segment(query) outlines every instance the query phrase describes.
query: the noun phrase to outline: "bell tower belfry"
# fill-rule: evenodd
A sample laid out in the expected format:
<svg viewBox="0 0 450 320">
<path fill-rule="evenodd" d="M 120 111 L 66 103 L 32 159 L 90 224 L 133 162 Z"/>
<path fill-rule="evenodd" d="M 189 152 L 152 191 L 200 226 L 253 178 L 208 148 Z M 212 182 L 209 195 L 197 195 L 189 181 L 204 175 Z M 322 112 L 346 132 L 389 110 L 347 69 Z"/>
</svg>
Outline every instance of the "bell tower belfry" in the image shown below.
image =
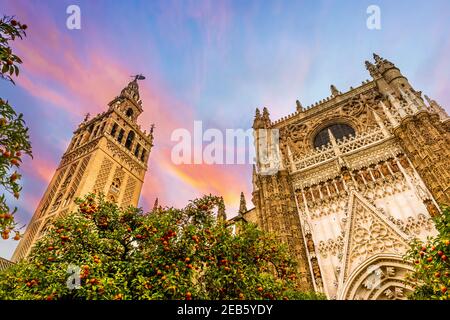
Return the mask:
<svg viewBox="0 0 450 320">
<path fill-rule="evenodd" d="M 139 93 L 138 80 L 144 80 L 143 76 L 139 75 L 122 90 L 119 96 L 115 97 L 108 105 L 108 110 L 91 118 L 88 113 L 82 122 L 74 132 L 72 139 L 57 168 L 26 230 L 13 255 L 12 260 L 17 261 L 26 257 L 34 244 L 45 232 L 53 219 L 69 213 L 76 208 L 74 200 L 91 192 L 104 194 L 109 201 L 113 201 L 122 207 L 137 206 L 147 167 L 148 158 L 153 144 L 153 124 L 147 134 L 137 123 L 137 119 L 143 111 Z"/>
</svg>

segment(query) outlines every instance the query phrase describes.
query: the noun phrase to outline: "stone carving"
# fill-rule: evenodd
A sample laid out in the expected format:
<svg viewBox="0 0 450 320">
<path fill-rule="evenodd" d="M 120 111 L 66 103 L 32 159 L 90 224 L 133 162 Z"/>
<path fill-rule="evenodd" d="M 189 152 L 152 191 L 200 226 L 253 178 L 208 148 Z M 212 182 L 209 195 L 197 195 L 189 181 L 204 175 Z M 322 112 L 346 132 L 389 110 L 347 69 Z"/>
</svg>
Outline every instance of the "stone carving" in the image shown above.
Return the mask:
<svg viewBox="0 0 450 320">
<path fill-rule="evenodd" d="M 344 251 L 345 260 L 343 261 L 344 269 L 344 274 L 347 275 L 358 265 L 377 253 L 387 253 L 402 254 L 406 251 L 408 247 L 406 239 L 406 235 L 401 234 L 401 230 L 395 229 L 395 225 L 389 223 L 387 218 L 380 213 L 361 196 L 353 193 L 351 197 L 349 209 L 348 224 L 344 241 L 346 247 Z"/>
<path fill-rule="evenodd" d="M 435 199 L 448 199 L 449 164 L 449 126 L 430 108 L 425 107 L 419 93 L 411 88 L 407 80 L 391 62 L 375 55 L 375 63 L 366 62 L 366 66 L 373 77 L 373 81 L 363 81 L 362 85 L 342 93 L 333 89 L 334 94 L 309 107 L 299 107 L 293 114 L 272 123 L 267 115 L 263 120 L 258 110 L 253 128 L 280 129 L 280 149 L 284 157 L 284 169 L 269 178 L 253 173 L 253 196 L 256 214 L 262 228 L 280 234 L 280 239 L 289 238 L 288 244 L 297 248 L 299 264 L 308 267 L 309 275 L 303 283 L 305 289 L 324 290 L 329 298 L 348 299 L 403 299 L 410 288 L 396 278 L 403 277 L 410 266 L 400 261 L 408 245 L 406 240 L 414 236 L 422 238 L 433 233 L 433 226 L 428 214 L 433 215 L 439 214 Z M 313 147 L 317 135 L 332 124 L 347 124 L 354 129 L 355 134 L 351 136 L 329 139 L 331 143 L 318 148 Z M 369 290 L 363 283 L 367 278 L 364 265 L 375 258 L 380 259 L 383 289 L 373 288 Z M 298 209 L 295 213 L 301 220 L 302 228 L 293 228 L 293 221 L 284 217 L 290 212 L 282 207 Z M 303 231 L 307 234 L 294 238 L 292 234 Z"/>
<path fill-rule="evenodd" d="M 406 247 L 399 237 L 392 232 L 387 225 L 359 203 L 355 207 L 355 213 L 351 235 L 352 246 L 350 256 L 350 261 L 362 261 L 370 255 L 381 252 L 392 252 L 399 253 L 403 251 Z"/>
<path fill-rule="evenodd" d="M 323 258 L 327 258 L 329 254 L 336 256 L 340 251 L 341 253 L 343 246 L 343 236 L 339 236 L 335 239 L 329 239 L 326 241 L 320 241 L 318 246 L 318 250 L 320 254 Z"/>
<path fill-rule="evenodd" d="M 112 166 L 113 164 L 111 160 L 105 157 L 102 162 L 100 169 L 97 175 L 96 181 L 94 185 L 93 191 L 96 192 L 104 192 L 104 188 L 106 184 L 108 178 L 111 172 Z"/>
</svg>

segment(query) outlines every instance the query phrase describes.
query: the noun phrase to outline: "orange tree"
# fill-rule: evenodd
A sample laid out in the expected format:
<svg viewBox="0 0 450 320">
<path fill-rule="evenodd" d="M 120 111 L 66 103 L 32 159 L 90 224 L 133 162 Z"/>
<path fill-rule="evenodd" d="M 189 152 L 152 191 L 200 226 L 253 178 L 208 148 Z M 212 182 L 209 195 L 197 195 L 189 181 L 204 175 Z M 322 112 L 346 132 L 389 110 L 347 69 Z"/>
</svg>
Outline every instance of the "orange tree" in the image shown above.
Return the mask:
<svg viewBox="0 0 450 320">
<path fill-rule="evenodd" d="M 314 299 L 323 297 L 314 294 L 299 291 L 296 285 L 297 276 L 294 263 L 289 257 L 287 250 L 272 236 L 259 231 L 253 224 L 241 224 L 239 234 L 233 234 L 232 229 L 225 221 L 215 218 L 215 212 L 222 202 L 220 197 L 208 196 L 190 202 L 184 209 L 166 208 L 157 208 L 145 215 L 140 209 L 132 208 L 122 209 L 113 203 L 107 202 L 101 197 L 90 195 L 78 201 L 79 207 L 77 211 L 54 221 L 53 225 L 34 247 L 27 261 L 23 261 L 0 273 L 0 299 L 217 299 Z M 79 275 L 79 288 L 69 285 L 76 283 L 73 277 Z M 71 274 L 67 272 L 75 269 L 79 270 Z"/>
<path fill-rule="evenodd" d="M 19 198 L 21 188 L 18 182 L 21 176 L 16 170 L 20 166 L 22 154 L 27 154 L 31 156 L 31 146 L 29 141 L 28 130 L 25 125 L 22 114 L 17 114 L 8 102 L 0 98 L 0 185 L 2 190 L 11 193 L 15 198 Z M 22 63 L 21 59 L 13 53 L 9 43 L 17 38 L 22 38 L 25 34 L 26 25 L 21 24 L 11 17 L 4 17 L 0 19 L 0 78 L 14 83 L 12 77 L 19 74 L 18 64 Z M 0 192 L 0 232 L 2 239 L 9 239 L 11 231 L 15 231 L 14 240 L 20 240 L 20 234 L 15 221 L 14 216 L 16 208 L 11 210 L 8 206 L 4 192 Z"/>
<path fill-rule="evenodd" d="M 450 282 L 450 265 L 449 261 L 450 251 L 450 209 L 447 205 L 442 208 L 442 214 L 434 218 L 435 223 L 438 234 L 436 237 L 429 237 L 425 243 L 417 239 L 413 240 L 411 244 L 411 249 L 407 252 L 406 259 L 414 263 L 415 268 L 414 272 L 410 275 L 409 279 L 415 287 L 415 291 L 410 298 L 415 299 L 434 299 L 447 300 L 450 298 L 449 294 Z"/>
</svg>

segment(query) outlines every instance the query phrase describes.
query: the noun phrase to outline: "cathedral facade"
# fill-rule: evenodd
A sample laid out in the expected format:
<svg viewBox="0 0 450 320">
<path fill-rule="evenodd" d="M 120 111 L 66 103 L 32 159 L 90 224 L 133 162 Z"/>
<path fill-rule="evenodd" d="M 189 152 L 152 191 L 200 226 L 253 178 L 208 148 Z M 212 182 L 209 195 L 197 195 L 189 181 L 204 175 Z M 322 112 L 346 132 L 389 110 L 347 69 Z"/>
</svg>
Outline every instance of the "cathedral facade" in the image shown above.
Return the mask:
<svg viewBox="0 0 450 320">
<path fill-rule="evenodd" d="M 296 112 L 277 121 L 271 121 L 268 109 L 257 110 L 253 124 L 257 159 L 253 172 L 253 187 L 252 200 L 256 208 L 240 215 L 256 223 L 265 230 L 275 232 L 282 241 L 287 244 L 299 263 L 300 285 L 303 289 L 322 292 L 330 299 L 404 299 L 411 288 L 405 281 L 405 274 L 413 268 L 402 259 L 413 236 L 423 239 L 436 233 L 431 217 L 440 213 L 439 204 L 450 204 L 450 121 L 443 108 L 437 103 L 413 88 L 407 79 L 393 63 L 374 54 L 375 63 L 365 62 L 372 79 L 343 93 L 331 85 L 331 96 L 305 109 L 297 100 Z M 263 159 L 260 148 L 264 145 L 275 153 Z M 271 139 L 267 132 L 275 130 L 278 134 L 277 139 Z"/>
<path fill-rule="evenodd" d="M 142 130 L 136 121 L 143 111 L 137 80 L 144 78 L 137 76 L 121 92 L 119 96 L 113 99 L 109 104 L 108 110 L 90 119 L 88 114 L 75 131 L 71 141 L 58 166 L 19 244 L 12 257 L 12 261 L 16 262 L 26 257 L 34 244 L 45 232 L 55 218 L 62 216 L 76 209 L 75 199 L 91 193 L 103 193 L 107 199 L 123 207 L 131 206 L 137 206 L 147 167 L 148 158 L 153 144 L 153 126 L 148 133 Z"/>
</svg>

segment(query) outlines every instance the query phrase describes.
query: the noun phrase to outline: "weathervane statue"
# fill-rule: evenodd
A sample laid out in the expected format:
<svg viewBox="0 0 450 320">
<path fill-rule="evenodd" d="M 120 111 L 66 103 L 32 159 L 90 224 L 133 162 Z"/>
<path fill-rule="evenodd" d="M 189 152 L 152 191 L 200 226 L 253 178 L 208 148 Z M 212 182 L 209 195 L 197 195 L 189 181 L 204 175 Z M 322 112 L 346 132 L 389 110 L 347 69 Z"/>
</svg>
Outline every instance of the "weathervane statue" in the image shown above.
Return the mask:
<svg viewBox="0 0 450 320">
<path fill-rule="evenodd" d="M 142 80 L 146 79 L 145 76 L 144 76 L 141 74 L 136 74 L 138 75 L 133 75 L 130 77 L 134 77 L 135 82 L 137 80 Z"/>
</svg>

